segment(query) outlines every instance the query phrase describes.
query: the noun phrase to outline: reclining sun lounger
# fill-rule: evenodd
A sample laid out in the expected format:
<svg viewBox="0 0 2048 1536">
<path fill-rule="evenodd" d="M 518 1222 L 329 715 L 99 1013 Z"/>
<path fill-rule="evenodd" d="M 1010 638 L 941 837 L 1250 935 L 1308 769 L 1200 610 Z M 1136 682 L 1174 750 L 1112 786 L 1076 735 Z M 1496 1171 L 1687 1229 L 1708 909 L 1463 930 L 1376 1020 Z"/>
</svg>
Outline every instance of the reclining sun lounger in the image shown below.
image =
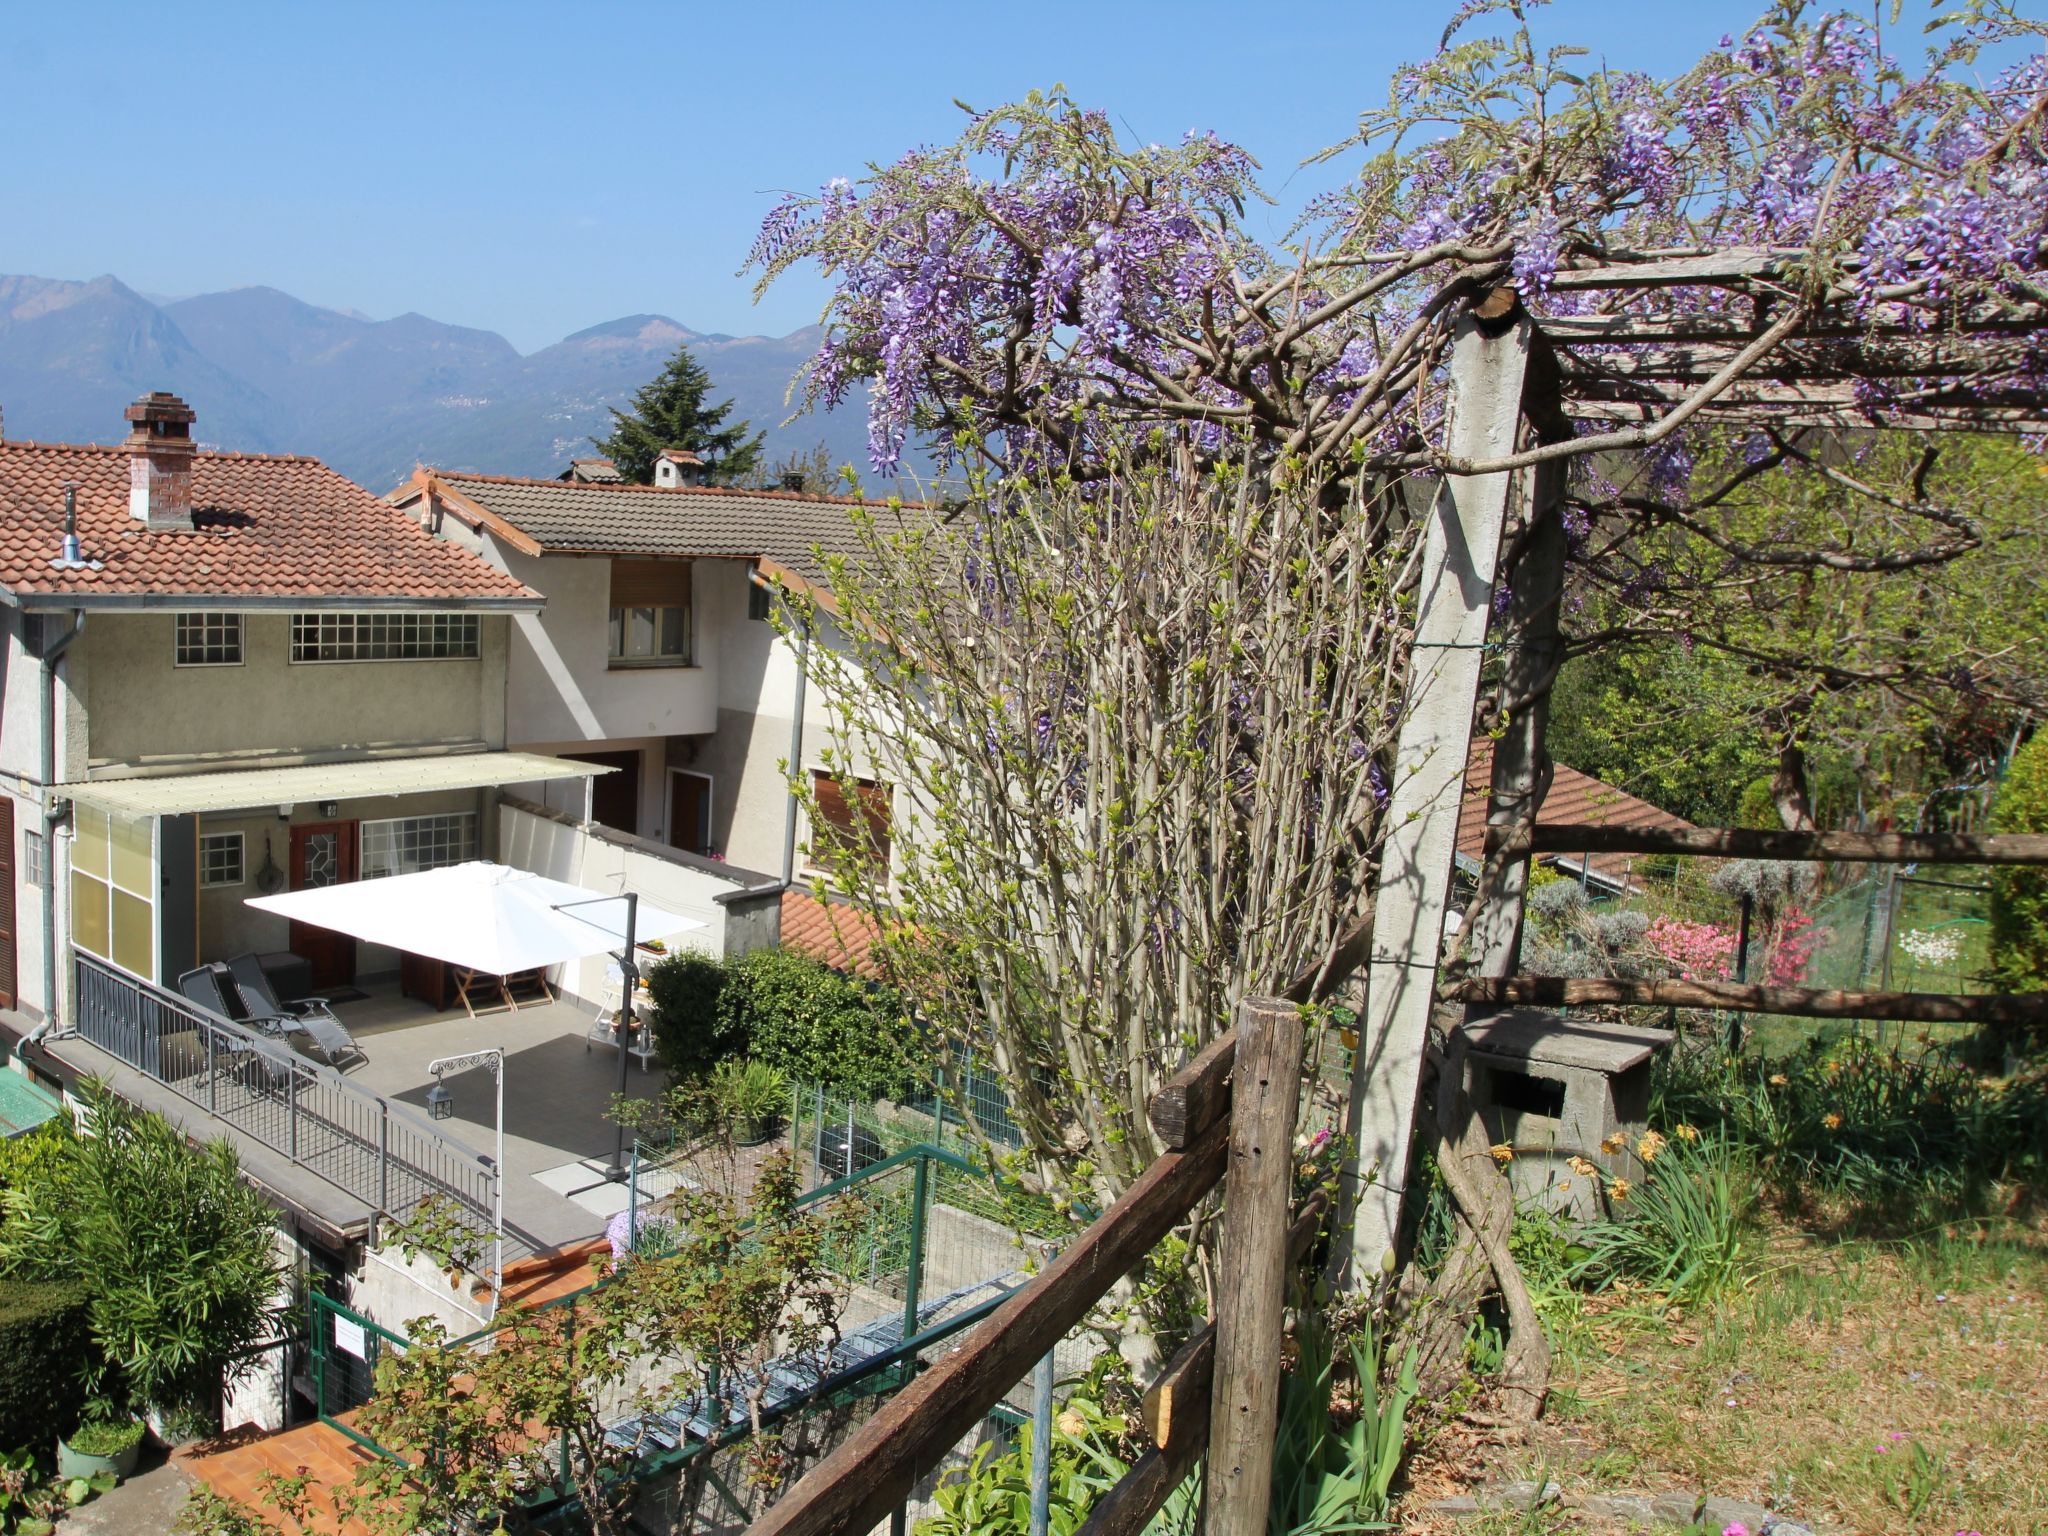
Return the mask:
<svg viewBox="0 0 2048 1536">
<path fill-rule="evenodd" d="M 303 1033 L 311 1052 L 339 1070 L 342 1059 L 351 1056 L 362 1062 L 368 1057 L 324 998 L 307 998 L 288 1003 L 278 1000 L 255 952 L 232 957 L 226 964 L 229 982 L 250 1014 L 289 1018 Z"/>
</svg>

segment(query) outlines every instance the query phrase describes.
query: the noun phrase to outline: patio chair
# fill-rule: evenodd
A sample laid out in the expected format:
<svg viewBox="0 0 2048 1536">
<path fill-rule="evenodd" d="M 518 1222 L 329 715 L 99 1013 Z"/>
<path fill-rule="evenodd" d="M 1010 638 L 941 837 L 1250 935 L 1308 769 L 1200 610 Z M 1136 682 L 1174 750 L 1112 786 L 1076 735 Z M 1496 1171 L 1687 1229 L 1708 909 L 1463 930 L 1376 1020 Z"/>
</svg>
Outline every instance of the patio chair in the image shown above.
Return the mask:
<svg viewBox="0 0 2048 1536">
<path fill-rule="evenodd" d="M 277 1015 L 253 1014 L 242 1008 L 224 968 L 215 963 L 182 973 L 177 980 L 180 993 L 202 1010 L 226 1021 L 237 1023 L 265 1037 L 287 1043 L 300 1030 L 296 1020 Z M 218 1069 L 253 1089 L 266 1092 L 276 1091 L 291 1074 L 272 1058 L 223 1032 L 215 1038 L 214 1050 Z"/>
<path fill-rule="evenodd" d="M 367 1055 L 325 998 L 306 998 L 287 1003 L 278 1000 L 257 955 L 252 951 L 226 961 L 227 982 L 238 995 L 240 1003 L 250 1014 L 284 1018 L 297 1025 L 312 1053 L 339 1070 L 342 1058 L 353 1057 L 358 1061 L 367 1061 Z"/>
</svg>

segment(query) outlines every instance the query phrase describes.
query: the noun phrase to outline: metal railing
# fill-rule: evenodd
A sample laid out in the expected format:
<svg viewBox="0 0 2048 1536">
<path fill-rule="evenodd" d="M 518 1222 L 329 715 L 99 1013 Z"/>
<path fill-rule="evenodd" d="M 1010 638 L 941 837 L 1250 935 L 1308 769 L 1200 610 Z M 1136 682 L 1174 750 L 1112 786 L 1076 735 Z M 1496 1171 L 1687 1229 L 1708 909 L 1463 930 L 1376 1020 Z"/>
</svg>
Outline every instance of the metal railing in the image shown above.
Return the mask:
<svg viewBox="0 0 2048 1536">
<path fill-rule="evenodd" d="M 495 1230 L 499 1171 L 490 1158 L 446 1136 L 408 1109 L 350 1083 L 342 1075 L 97 958 L 74 950 L 77 1032 L 81 1038 L 163 1084 L 186 1100 L 382 1214 L 403 1220 L 430 1196 L 449 1202 L 483 1234 Z"/>
<path fill-rule="evenodd" d="M 948 1193 L 991 1177 L 955 1153 L 920 1143 L 798 1197 L 798 1208 L 819 1207 L 850 1196 L 868 1207 L 867 1218 L 848 1226 L 826 1253 L 826 1264 L 848 1288 L 830 1358 L 777 1362 L 777 1390 L 762 1405 L 763 1428 L 773 1428 L 851 1397 L 892 1393 L 952 1347 L 955 1338 L 995 1311 L 1026 1278 L 1018 1266 L 1043 1254 L 954 1206 Z M 669 1393 L 620 1392 L 607 1417 L 611 1445 L 624 1451 L 637 1479 L 651 1483 L 698 1456 L 719 1456 L 751 1437 L 752 1421 L 702 1401 L 677 1359 L 649 1357 L 628 1374 L 644 1385 L 674 1375 Z M 405 1460 L 364 1430 L 356 1412 L 375 1395 L 377 1362 L 410 1348 L 410 1340 L 339 1301 L 316 1292 L 311 1295 L 310 1370 L 320 1419 L 372 1455 Z M 574 1501 L 568 1431 L 537 1439 L 534 1466 L 554 1469 L 537 1480 L 527 1499 L 529 1518 Z M 539 1349 L 580 1336 L 576 1312 L 613 1277 L 601 1276 L 574 1291 L 518 1310 L 516 1317 L 532 1323 L 556 1317 L 560 1333 L 538 1331 L 515 1347 Z M 507 1313 L 488 1326 L 448 1342 L 448 1348 L 484 1351 L 511 1347 Z M 656 1240 L 643 1256 L 662 1259 L 675 1249 Z M 730 1499 L 714 1473 L 712 1485 Z M 733 1507 L 744 1518 L 758 1510 Z"/>
</svg>

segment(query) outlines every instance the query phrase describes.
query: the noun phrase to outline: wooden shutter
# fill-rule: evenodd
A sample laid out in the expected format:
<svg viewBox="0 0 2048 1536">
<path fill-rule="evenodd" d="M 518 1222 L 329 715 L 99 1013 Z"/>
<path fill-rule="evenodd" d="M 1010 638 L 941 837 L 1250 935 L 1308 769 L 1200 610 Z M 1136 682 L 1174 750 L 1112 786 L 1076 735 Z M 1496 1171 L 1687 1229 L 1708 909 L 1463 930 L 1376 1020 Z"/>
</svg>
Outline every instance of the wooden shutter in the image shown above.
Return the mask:
<svg viewBox="0 0 2048 1536">
<path fill-rule="evenodd" d="M 610 605 L 613 609 L 688 606 L 691 601 L 691 563 L 684 560 L 644 560 L 612 559 L 611 565 Z"/>
<path fill-rule="evenodd" d="M 839 780 L 826 772 L 814 772 L 814 789 L 820 826 L 814 828 L 813 857 L 823 862 L 834 847 L 847 848 L 872 858 L 885 870 L 889 863 L 891 827 L 891 793 L 887 787 L 868 780 L 855 781 L 860 821 Z"/>
</svg>

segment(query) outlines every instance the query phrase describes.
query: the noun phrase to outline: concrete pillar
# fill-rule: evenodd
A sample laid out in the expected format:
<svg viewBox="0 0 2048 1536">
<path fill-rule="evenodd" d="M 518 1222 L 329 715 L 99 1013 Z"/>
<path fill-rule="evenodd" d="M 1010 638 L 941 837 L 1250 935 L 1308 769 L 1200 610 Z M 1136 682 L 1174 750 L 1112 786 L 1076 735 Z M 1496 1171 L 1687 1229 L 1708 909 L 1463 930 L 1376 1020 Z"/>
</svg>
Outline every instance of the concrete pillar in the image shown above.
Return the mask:
<svg viewBox="0 0 2048 1536">
<path fill-rule="evenodd" d="M 1352 1274 L 1376 1272 L 1397 1231 L 1449 889 L 1460 800 L 1492 599 L 1494 576 L 1512 475 L 1444 478 L 1434 501 L 1426 534 L 1407 696 L 1389 799 L 1363 1017 L 1351 1091 L 1350 1118 L 1359 1178 L 1353 1211 Z M 1461 319 L 1453 346 L 1445 450 L 1456 457 L 1491 458 L 1514 451 L 1534 330 L 1517 306 L 1505 323 L 1484 324 L 1469 312 Z"/>
</svg>

